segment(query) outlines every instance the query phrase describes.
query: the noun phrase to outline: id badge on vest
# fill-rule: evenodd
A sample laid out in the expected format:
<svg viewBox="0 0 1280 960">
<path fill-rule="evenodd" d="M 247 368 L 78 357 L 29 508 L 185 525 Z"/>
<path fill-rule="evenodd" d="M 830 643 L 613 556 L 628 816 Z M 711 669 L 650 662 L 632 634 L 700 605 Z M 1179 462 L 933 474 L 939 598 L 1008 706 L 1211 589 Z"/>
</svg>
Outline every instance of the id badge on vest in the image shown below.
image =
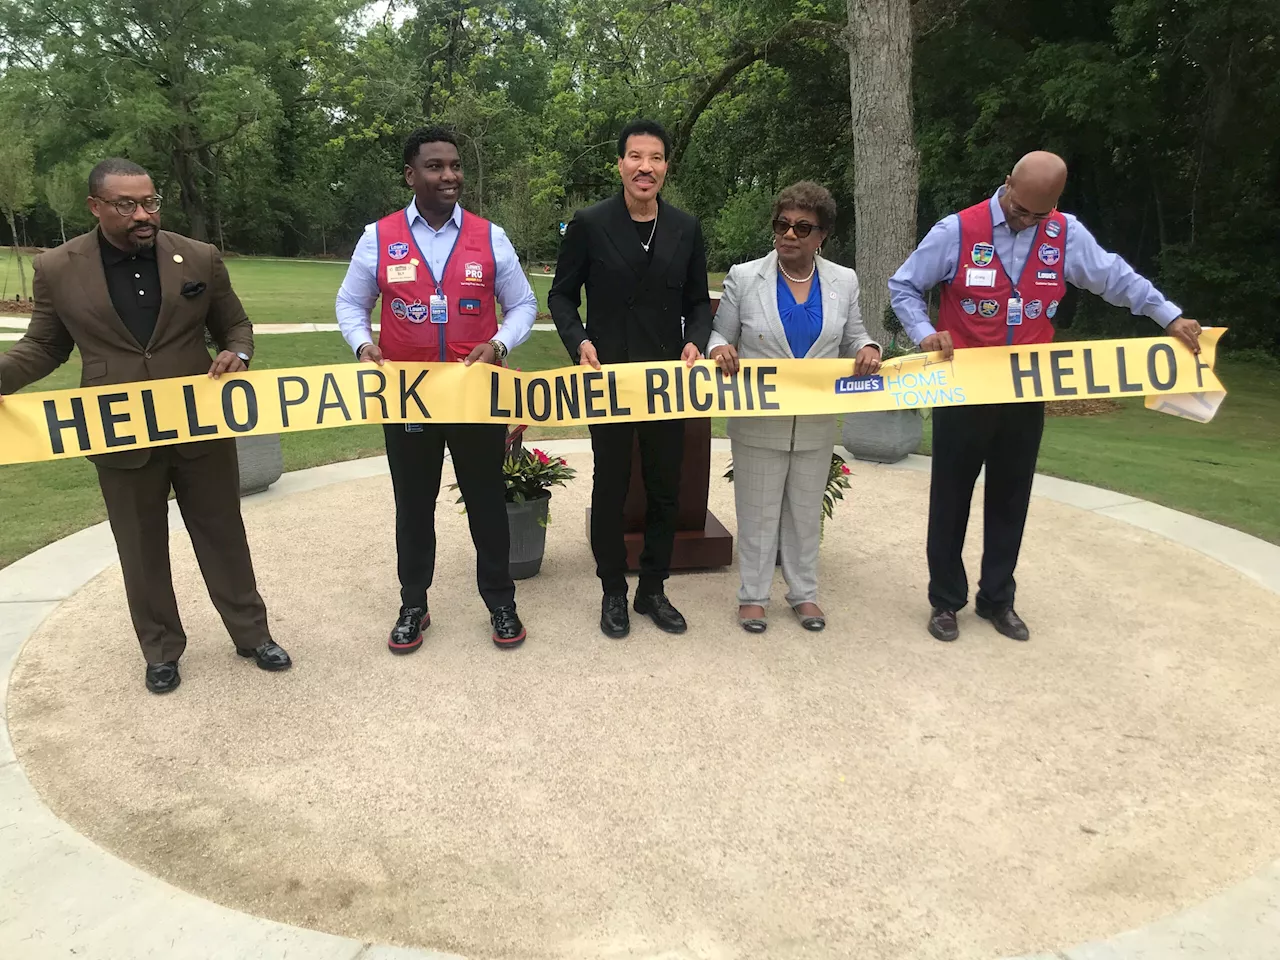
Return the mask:
<svg viewBox="0 0 1280 960">
<path fill-rule="evenodd" d="M 386 269 L 388 284 L 414 282 L 417 277 L 417 265 L 415 261 L 410 263 L 400 264 L 389 264 Z"/>
<path fill-rule="evenodd" d="M 1013 297 L 1008 300 L 1007 307 L 1007 325 L 1012 326 L 1021 325 L 1023 321 L 1023 300 L 1019 297 Z"/>
<path fill-rule="evenodd" d="M 446 324 L 448 321 L 448 297 L 442 294 L 434 294 L 429 299 L 429 319 L 432 324 Z"/>
</svg>

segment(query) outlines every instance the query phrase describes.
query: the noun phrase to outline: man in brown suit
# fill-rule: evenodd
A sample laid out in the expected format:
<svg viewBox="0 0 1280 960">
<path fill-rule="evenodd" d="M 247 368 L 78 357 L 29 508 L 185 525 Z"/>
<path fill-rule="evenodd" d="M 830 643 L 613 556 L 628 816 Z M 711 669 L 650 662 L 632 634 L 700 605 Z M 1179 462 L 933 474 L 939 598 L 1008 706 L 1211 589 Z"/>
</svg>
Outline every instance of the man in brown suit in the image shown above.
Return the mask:
<svg viewBox="0 0 1280 960">
<path fill-rule="evenodd" d="M 233 290 L 223 262 L 213 246 L 160 230 L 160 199 L 147 172 L 130 161 L 109 158 L 90 173 L 88 206 L 100 223 L 98 228 L 38 257 L 34 264 L 34 310 L 27 333 L 0 361 L 0 398 L 48 375 L 78 347 L 82 362 L 82 387 L 207 374 L 212 377 L 245 370 L 253 349 L 252 325 Z M 130 613 L 146 661 L 145 684 L 154 694 L 172 691 L 181 683 L 177 663 L 187 644 L 173 589 L 168 545 L 167 498 L 173 490 L 212 600 L 242 657 L 254 658 L 261 669 L 276 671 L 291 667 L 289 655 L 270 638 L 264 602 L 258 592 L 240 511 L 237 451 L 233 439 L 222 439 L 92 456 L 120 557 Z M 210 365 L 206 329 L 221 350 Z"/>
</svg>

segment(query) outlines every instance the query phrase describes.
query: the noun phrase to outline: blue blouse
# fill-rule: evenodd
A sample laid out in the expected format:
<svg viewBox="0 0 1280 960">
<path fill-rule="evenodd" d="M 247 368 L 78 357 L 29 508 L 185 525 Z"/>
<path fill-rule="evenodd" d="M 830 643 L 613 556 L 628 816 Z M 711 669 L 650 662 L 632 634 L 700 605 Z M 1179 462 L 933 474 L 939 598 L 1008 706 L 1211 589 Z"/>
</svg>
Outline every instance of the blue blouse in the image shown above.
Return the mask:
<svg viewBox="0 0 1280 960">
<path fill-rule="evenodd" d="M 777 299 L 780 318 L 794 358 L 804 358 L 819 336 L 823 322 L 823 312 L 820 279 L 815 268 L 807 299 L 803 304 L 797 303 L 789 285 L 779 269 L 777 279 Z"/>
</svg>

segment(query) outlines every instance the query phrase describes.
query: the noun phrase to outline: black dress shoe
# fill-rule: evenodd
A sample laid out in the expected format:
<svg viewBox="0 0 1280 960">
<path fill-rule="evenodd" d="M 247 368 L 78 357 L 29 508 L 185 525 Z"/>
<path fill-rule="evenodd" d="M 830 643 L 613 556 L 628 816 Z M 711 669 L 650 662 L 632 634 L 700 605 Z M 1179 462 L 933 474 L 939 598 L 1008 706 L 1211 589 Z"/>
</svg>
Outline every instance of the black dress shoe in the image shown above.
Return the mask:
<svg viewBox="0 0 1280 960">
<path fill-rule="evenodd" d="M 603 633 L 607 636 L 613 638 L 623 638 L 629 634 L 630 624 L 627 598 L 625 594 L 619 595 L 611 595 L 605 594 L 602 600 L 600 626 Z"/>
<path fill-rule="evenodd" d="M 928 623 L 928 630 L 935 639 L 945 642 L 952 642 L 958 640 L 959 630 L 955 612 L 938 608 L 935 608 Z"/>
<path fill-rule="evenodd" d="M 145 673 L 145 682 L 147 689 L 153 693 L 162 694 L 170 692 L 178 688 L 181 682 L 177 661 L 171 661 L 158 664 L 148 664 Z"/>
<path fill-rule="evenodd" d="M 245 658 L 255 658 L 258 668 L 269 671 L 282 671 L 290 668 L 292 664 L 291 658 L 285 650 L 273 641 L 268 641 L 257 647 L 252 649 L 237 648 L 238 655 Z"/>
<path fill-rule="evenodd" d="M 997 631 L 1003 635 L 1017 641 L 1024 642 L 1029 640 L 1029 629 L 1025 623 L 1016 613 L 1011 606 L 997 612 L 977 610 L 978 616 L 991 622 Z"/>
<path fill-rule="evenodd" d="M 413 652 L 419 648 L 423 641 L 423 632 L 430 624 L 430 617 L 426 606 L 420 607 L 402 607 L 399 618 L 389 636 L 388 647 L 393 654 L 405 654 Z"/>
<path fill-rule="evenodd" d="M 687 629 L 687 624 L 684 618 L 671 604 L 662 592 L 648 595 L 637 595 L 634 602 L 634 608 L 637 613 L 649 615 L 652 621 L 663 631 L 674 634 L 684 633 Z"/>
<path fill-rule="evenodd" d="M 522 644 L 526 638 L 526 631 L 516 612 L 515 605 L 498 608 L 491 613 L 491 622 L 493 626 L 493 633 L 492 638 L 495 645 L 503 649 L 512 649 Z"/>
</svg>

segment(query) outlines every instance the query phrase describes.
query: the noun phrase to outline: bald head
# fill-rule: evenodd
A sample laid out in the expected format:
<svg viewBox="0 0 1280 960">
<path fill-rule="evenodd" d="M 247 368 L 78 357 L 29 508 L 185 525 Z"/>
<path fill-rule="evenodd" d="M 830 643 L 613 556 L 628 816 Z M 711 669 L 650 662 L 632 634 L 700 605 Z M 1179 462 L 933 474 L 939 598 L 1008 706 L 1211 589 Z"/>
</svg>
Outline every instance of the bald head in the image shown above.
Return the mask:
<svg viewBox="0 0 1280 960">
<path fill-rule="evenodd" d="M 1006 181 L 1006 189 L 1002 202 L 1009 225 L 1017 232 L 1040 221 L 1055 209 L 1065 187 L 1067 176 L 1067 165 L 1060 156 L 1046 151 L 1036 151 L 1027 154 L 1018 161 Z"/>
</svg>

